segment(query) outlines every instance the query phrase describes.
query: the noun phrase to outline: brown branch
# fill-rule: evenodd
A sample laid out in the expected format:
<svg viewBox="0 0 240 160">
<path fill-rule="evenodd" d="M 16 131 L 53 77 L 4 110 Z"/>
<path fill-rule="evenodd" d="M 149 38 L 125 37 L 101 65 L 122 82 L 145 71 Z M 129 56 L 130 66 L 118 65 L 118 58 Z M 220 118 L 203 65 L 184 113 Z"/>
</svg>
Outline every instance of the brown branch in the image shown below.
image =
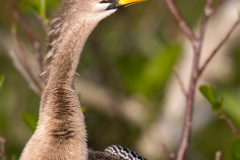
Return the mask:
<svg viewBox="0 0 240 160">
<path fill-rule="evenodd" d="M 187 24 L 180 14 L 176 7 L 172 1 L 173 0 L 165 0 L 167 4 L 169 9 L 170 9 L 170 11 L 174 17 L 177 21 L 179 26 L 189 39 L 195 49 L 195 45 L 196 45 L 195 43 L 197 39 L 195 34 L 194 33 Z"/>
<path fill-rule="evenodd" d="M 16 30 L 12 29 L 12 33 L 11 31 L 13 37 L 14 43 L 15 41 L 16 46 L 20 52 L 23 60 L 27 69 L 28 69 L 31 75 L 40 87 L 41 88 L 43 89 L 42 81 L 41 80 L 34 70 L 33 70 L 29 61 L 26 53 L 17 36 L 17 34 Z"/>
<path fill-rule="evenodd" d="M 189 90 L 188 90 L 186 103 L 187 103 L 185 114 L 184 124 L 183 129 L 181 141 L 177 156 L 176 160 L 183 160 L 185 156 L 187 148 L 188 148 L 191 132 L 192 124 L 193 110 L 193 106 L 196 88 L 198 77 L 196 76 L 197 70 L 198 72 L 200 58 L 203 40 L 205 29 L 208 19 L 205 14 L 203 20 L 200 32 L 200 37 L 192 43 L 196 43 L 193 46 L 194 53 L 192 71 L 190 81 Z"/>
<path fill-rule="evenodd" d="M 236 138 L 237 137 L 239 140 L 240 138 L 240 134 L 237 129 L 235 125 L 233 123 L 230 118 L 227 117 L 224 113 L 220 113 L 219 118 L 225 120 L 227 124 L 228 124 L 232 131 Z"/>
<path fill-rule="evenodd" d="M 9 1 L 11 5 L 12 10 L 14 14 L 14 16 L 19 22 L 27 34 L 29 38 L 33 45 L 35 51 L 35 55 L 37 60 L 40 71 L 41 73 L 43 70 L 42 57 L 40 49 L 40 43 L 36 36 L 35 36 L 33 32 L 27 23 L 21 15 L 19 10 L 18 9 L 14 1 L 15 0 L 9 0 Z"/>
<path fill-rule="evenodd" d="M 13 62 L 16 69 L 18 70 L 28 83 L 30 88 L 40 97 L 41 95 L 41 90 L 37 87 L 32 79 L 28 73 L 22 65 L 19 60 L 14 51 L 10 50 L 9 53 L 10 56 Z"/>
<path fill-rule="evenodd" d="M 175 65 L 173 69 L 178 82 L 182 91 L 185 96 L 186 99 L 188 95 L 187 96 L 187 92 L 185 88 L 182 80 L 179 74 L 178 70 L 176 66 Z"/>
<path fill-rule="evenodd" d="M 186 96 L 187 97 L 186 101 L 187 105 L 186 107 L 184 123 L 181 141 L 176 160 L 183 160 L 185 156 L 187 148 L 188 148 L 190 136 L 191 134 L 192 118 L 193 114 L 193 106 L 196 88 L 197 83 L 199 78 L 198 74 L 199 68 L 200 57 L 203 43 L 204 37 L 206 33 L 206 29 L 210 16 L 214 13 L 215 13 L 216 9 L 220 7 L 223 2 L 221 2 L 213 9 L 211 8 L 212 0 L 206 0 L 205 8 L 204 9 L 204 13 L 200 27 L 200 32 L 198 37 L 194 34 L 193 30 L 187 25 L 185 21 L 182 17 L 172 1 L 173 0 L 165 0 L 171 12 L 177 21 L 179 25 L 179 26 L 186 35 L 190 41 L 192 45 L 194 53 L 192 70 L 188 92 L 184 91 L 186 89 L 182 89 Z M 179 82 L 181 87 L 182 88 L 183 88 L 182 82 Z M 178 78 L 178 82 L 182 79 Z"/>
<path fill-rule="evenodd" d="M 183 160 L 185 156 L 185 154 L 189 144 L 189 138 L 190 140 L 192 122 L 193 110 L 193 104 L 195 95 L 196 85 L 198 80 L 196 76 L 195 75 L 197 74 L 195 74 L 198 69 L 199 64 L 200 54 L 201 49 L 200 46 L 202 45 L 198 45 L 198 46 L 195 50 L 193 62 L 193 64 L 189 89 L 187 96 L 187 103 L 185 115 L 182 137 L 181 143 L 178 151 L 177 160 Z"/>
<path fill-rule="evenodd" d="M 196 37 L 192 30 L 189 27 L 181 16 L 180 14 L 173 3 L 172 0 L 166 0 L 167 5 L 177 21 L 180 27 L 187 36 L 192 44 L 194 53 L 192 70 L 189 88 L 188 92 L 185 92 L 187 96 L 187 103 L 185 115 L 184 124 L 181 142 L 180 146 L 178 151 L 177 160 L 183 160 L 188 146 L 191 133 L 191 129 L 193 112 L 193 106 L 195 94 L 196 87 L 198 79 L 197 73 L 198 71 L 201 52 L 204 37 L 206 29 L 207 23 L 211 14 L 210 10 L 211 6 L 212 0 L 207 0 L 205 7 L 204 15 L 202 21 L 200 29 L 200 33 L 199 37 Z"/>
<path fill-rule="evenodd" d="M 212 0 L 207 0 L 204 8 L 204 13 L 201 24 L 200 27 L 201 25 L 200 29 L 199 42 L 202 43 L 205 35 L 207 23 L 212 13 L 211 4 L 212 4 Z"/>
<path fill-rule="evenodd" d="M 216 151 L 215 160 L 220 160 L 221 158 L 221 153 L 222 155 L 221 151 L 218 151 L 217 153 Z"/>
<path fill-rule="evenodd" d="M 174 159 L 175 158 L 175 154 L 168 149 L 165 144 L 162 143 L 162 147 L 164 152 L 170 157 L 168 158 Z"/>
<path fill-rule="evenodd" d="M 197 75 L 198 77 L 201 76 L 201 75 L 209 63 L 216 54 L 222 47 L 226 42 L 229 38 L 238 25 L 239 25 L 240 21 L 239 19 L 238 21 L 234 23 L 234 24 L 227 34 L 224 38 L 219 44 L 212 52 L 210 55 L 199 70 L 198 71 Z"/>
<path fill-rule="evenodd" d="M 6 160 L 5 149 L 5 144 L 6 140 L 2 137 L 1 136 L 0 134 L 0 156 L 1 160 Z"/>
<path fill-rule="evenodd" d="M 210 17 L 211 16 L 215 13 L 217 9 L 221 7 L 222 5 L 226 0 L 224 0 L 220 1 L 217 5 L 214 6 L 216 7 L 211 8 L 212 0 L 207 0 L 206 3 L 204 10 L 204 15 L 202 20 L 200 32 L 200 36 L 199 41 L 201 42 L 203 41 L 206 30 L 206 28 L 208 21 Z M 222 42 L 219 45 L 212 53 L 209 58 L 205 63 L 201 69 L 197 71 L 196 76 L 199 77 L 206 66 L 208 62 L 209 63 L 213 57 L 221 47 L 228 39 L 231 34 L 236 27 L 237 25 L 236 23 L 233 27 Z"/>
</svg>

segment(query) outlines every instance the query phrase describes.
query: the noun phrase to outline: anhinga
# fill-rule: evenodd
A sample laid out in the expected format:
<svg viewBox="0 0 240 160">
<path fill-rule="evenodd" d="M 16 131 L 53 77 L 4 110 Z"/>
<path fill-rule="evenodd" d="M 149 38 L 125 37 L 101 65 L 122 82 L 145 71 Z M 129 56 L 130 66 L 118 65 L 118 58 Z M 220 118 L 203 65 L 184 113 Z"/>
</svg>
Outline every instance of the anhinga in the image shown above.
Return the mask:
<svg viewBox="0 0 240 160">
<path fill-rule="evenodd" d="M 81 53 L 88 36 L 101 20 L 112 14 L 120 7 L 126 6 L 143 1 L 144 0 L 63 0 L 59 8 L 51 22 L 51 28 L 48 33 L 45 62 L 44 65 L 45 70 L 42 74 L 45 86 L 42 94 L 38 124 L 36 130 L 26 145 L 20 158 L 20 160 L 85 160 L 89 159 L 94 160 L 108 160 L 143 159 L 139 155 L 123 147 L 114 145 L 107 148 L 104 152 L 88 151 L 87 142 L 86 130 L 84 118 L 74 86 L 74 78 Z"/>
</svg>

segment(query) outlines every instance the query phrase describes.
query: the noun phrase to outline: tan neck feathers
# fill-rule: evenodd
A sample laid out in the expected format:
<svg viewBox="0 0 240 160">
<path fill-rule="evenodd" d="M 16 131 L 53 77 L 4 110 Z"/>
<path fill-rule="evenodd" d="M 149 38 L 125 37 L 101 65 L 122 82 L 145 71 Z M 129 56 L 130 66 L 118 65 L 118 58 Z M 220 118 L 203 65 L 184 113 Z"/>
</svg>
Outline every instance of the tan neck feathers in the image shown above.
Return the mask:
<svg viewBox="0 0 240 160">
<path fill-rule="evenodd" d="M 109 4 L 104 4 L 100 3 L 100 0 L 63 0 L 59 10 L 51 22 L 51 28 L 48 34 L 46 50 L 47 53 L 44 62 L 45 66 L 44 67 L 45 71 L 42 75 L 45 83 L 45 87 L 41 99 L 39 118 L 37 129 L 27 144 L 19 160 L 88 160 L 88 150 L 86 142 L 86 131 L 84 117 L 81 111 L 80 103 L 73 84 L 75 74 L 79 59 L 85 43 L 89 35 L 96 26 L 100 20 L 115 12 L 115 10 L 111 11 L 105 11 Z"/>
</svg>

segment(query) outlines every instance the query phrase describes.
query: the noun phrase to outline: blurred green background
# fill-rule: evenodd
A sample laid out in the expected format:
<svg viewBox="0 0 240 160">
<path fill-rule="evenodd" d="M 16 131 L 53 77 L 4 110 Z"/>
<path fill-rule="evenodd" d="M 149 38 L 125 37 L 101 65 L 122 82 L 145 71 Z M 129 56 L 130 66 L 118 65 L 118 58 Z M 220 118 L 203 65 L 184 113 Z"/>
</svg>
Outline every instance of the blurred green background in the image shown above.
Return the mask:
<svg viewBox="0 0 240 160">
<path fill-rule="evenodd" d="M 89 93 L 88 85 L 93 87 L 92 96 L 98 96 L 99 91 L 94 92 L 94 87 L 104 93 L 105 97 L 101 97 L 99 102 L 92 100 L 90 96 L 84 99 L 84 90 L 79 91 L 81 103 L 86 109 L 84 113 L 88 132 L 88 141 L 89 147 L 95 150 L 102 150 L 112 144 L 121 144 L 139 152 L 147 158 L 152 160 L 157 159 L 168 159 L 164 153 L 156 156 L 143 150 L 144 143 L 140 143 L 142 137 L 151 131 L 151 127 L 163 114 L 165 100 L 170 98 L 166 93 L 174 78 L 172 69 L 175 64 L 179 64 L 184 59 L 186 43 L 178 26 L 167 8 L 164 0 L 149 0 L 142 3 L 118 10 L 116 13 L 105 19 L 100 23 L 90 36 L 85 46 L 77 72 L 81 75 L 76 81 L 83 85 L 82 81 L 87 82 L 88 86 L 82 87 Z M 4 75 L 5 79 L 0 92 L 0 133 L 6 140 L 6 153 L 9 160 L 13 157 L 18 158 L 25 144 L 32 134 L 22 117 L 23 112 L 38 115 L 40 98 L 30 89 L 28 84 L 22 76 L 15 68 L 9 56 L 9 48 L 17 51 L 12 40 L 11 31 L 12 25 L 15 24 L 21 43 L 29 54 L 34 70 L 36 65 L 33 56 L 33 47 L 21 25 L 15 20 L 8 0 L 1 0 L 0 25 L 0 75 Z M 214 159 L 215 153 L 220 150 L 222 151 L 222 159 L 226 160 L 230 159 L 230 146 L 233 136 L 229 128 L 224 121 L 220 120 L 210 111 L 197 121 L 208 119 L 201 127 L 195 126 L 187 156 L 187 159 L 201 160 Z M 240 128 L 240 88 L 240 50 L 238 37 L 230 46 L 227 55 L 231 63 L 230 70 L 224 80 L 216 79 L 209 82 L 217 91 L 218 97 L 224 97 L 224 109 L 236 125 Z M 42 44 L 43 52 L 46 35 L 37 17 L 45 14 L 44 10 L 39 10 L 40 0 L 17 0 L 17 5 L 23 16 Z M 175 2 L 183 16 L 191 27 L 196 27 L 201 18 L 205 2 L 201 0 L 179 0 Z M 59 0 L 46 1 L 46 17 L 49 19 L 61 1 Z M 176 125 L 180 126 L 179 135 L 176 139 L 174 144 L 167 144 L 173 152 L 177 152 L 182 122 L 182 117 Z M 197 103 L 198 107 L 205 104 L 206 108 L 212 108 L 204 99 L 202 103 Z M 104 98 L 108 100 L 114 100 L 115 103 L 105 104 Z M 156 149 L 162 152 L 161 142 Z M 240 35 L 239 27 L 235 33 L 235 35 Z M 233 0 L 227 3 L 239 3 Z M 222 67 L 229 65 L 223 62 Z"/>
</svg>

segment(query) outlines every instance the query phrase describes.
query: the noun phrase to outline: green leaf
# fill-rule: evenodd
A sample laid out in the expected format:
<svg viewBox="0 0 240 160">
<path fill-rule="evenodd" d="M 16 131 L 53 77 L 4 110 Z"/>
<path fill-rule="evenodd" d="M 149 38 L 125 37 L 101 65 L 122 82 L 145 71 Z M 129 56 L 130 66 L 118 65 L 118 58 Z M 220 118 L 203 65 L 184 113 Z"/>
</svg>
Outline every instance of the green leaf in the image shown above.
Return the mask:
<svg viewBox="0 0 240 160">
<path fill-rule="evenodd" d="M 49 20 L 46 16 L 46 0 L 39 0 L 40 4 L 39 5 L 39 13 L 41 18 L 42 16 L 43 22 L 47 25 L 49 21 Z"/>
<path fill-rule="evenodd" d="M 41 17 L 44 18 L 46 17 L 46 5 L 45 0 L 40 0 L 39 11 Z"/>
<path fill-rule="evenodd" d="M 236 124 L 240 124 L 240 115 L 239 117 L 240 113 L 240 103 L 239 94 L 237 90 L 236 91 L 234 90 L 235 91 L 232 90 L 228 91 L 224 90 L 224 92 L 221 92 L 220 90 L 220 94 L 224 96 L 224 104 L 223 109 L 226 114 L 230 116 L 232 120 L 236 122 Z"/>
<path fill-rule="evenodd" d="M 218 112 L 219 114 L 222 109 L 223 98 L 222 97 L 221 101 L 218 101 L 212 104 L 212 108 L 214 111 L 214 112 L 218 114 Z"/>
<path fill-rule="evenodd" d="M 216 95 L 212 87 L 210 86 L 203 85 L 199 87 L 200 92 L 202 93 L 204 97 L 208 100 L 211 105 L 214 112 L 218 114 L 221 110 L 222 108 L 223 98 L 219 101 L 217 100 Z"/>
<path fill-rule="evenodd" d="M 232 141 L 231 146 L 231 152 L 230 150 L 231 154 L 231 160 L 240 160 L 240 140 L 236 138 L 235 137 Z"/>
<path fill-rule="evenodd" d="M 39 11 L 40 13 L 39 8 L 39 0 L 27 0 L 25 3 L 24 7 L 26 7 L 37 14 L 38 16 L 40 14 Z"/>
<path fill-rule="evenodd" d="M 5 77 L 2 75 L 0 75 L 0 90 L 1 88 Z"/>
<path fill-rule="evenodd" d="M 29 10 L 31 10 L 31 12 L 34 12 L 37 16 L 42 18 L 44 23 L 47 24 L 48 24 L 48 20 L 49 21 L 47 17 L 46 16 L 46 0 L 26 0 L 25 4 L 24 5 L 25 8 Z"/>
<path fill-rule="evenodd" d="M 178 46 L 167 46 L 164 48 L 159 50 L 153 55 L 148 60 L 145 64 L 144 67 L 139 67 L 139 70 L 136 71 L 140 73 L 128 84 L 128 85 L 130 89 L 134 92 L 137 92 L 142 93 L 147 96 L 150 97 L 156 94 L 159 90 L 163 88 L 166 82 L 170 75 L 171 75 L 173 66 L 178 58 L 181 52 L 181 48 Z"/>
<path fill-rule="evenodd" d="M 203 85 L 199 87 L 200 92 L 201 92 L 208 101 L 212 104 L 217 101 L 216 98 L 216 97 L 213 90 L 211 86 L 210 86 Z"/>
<path fill-rule="evenodd" d="M 22 117 L 25 123 L 33 133 L 36 129 L 38 118 L 39 117 L 33 114 L 27 113 L 22 113 Z"/>
</svg>

